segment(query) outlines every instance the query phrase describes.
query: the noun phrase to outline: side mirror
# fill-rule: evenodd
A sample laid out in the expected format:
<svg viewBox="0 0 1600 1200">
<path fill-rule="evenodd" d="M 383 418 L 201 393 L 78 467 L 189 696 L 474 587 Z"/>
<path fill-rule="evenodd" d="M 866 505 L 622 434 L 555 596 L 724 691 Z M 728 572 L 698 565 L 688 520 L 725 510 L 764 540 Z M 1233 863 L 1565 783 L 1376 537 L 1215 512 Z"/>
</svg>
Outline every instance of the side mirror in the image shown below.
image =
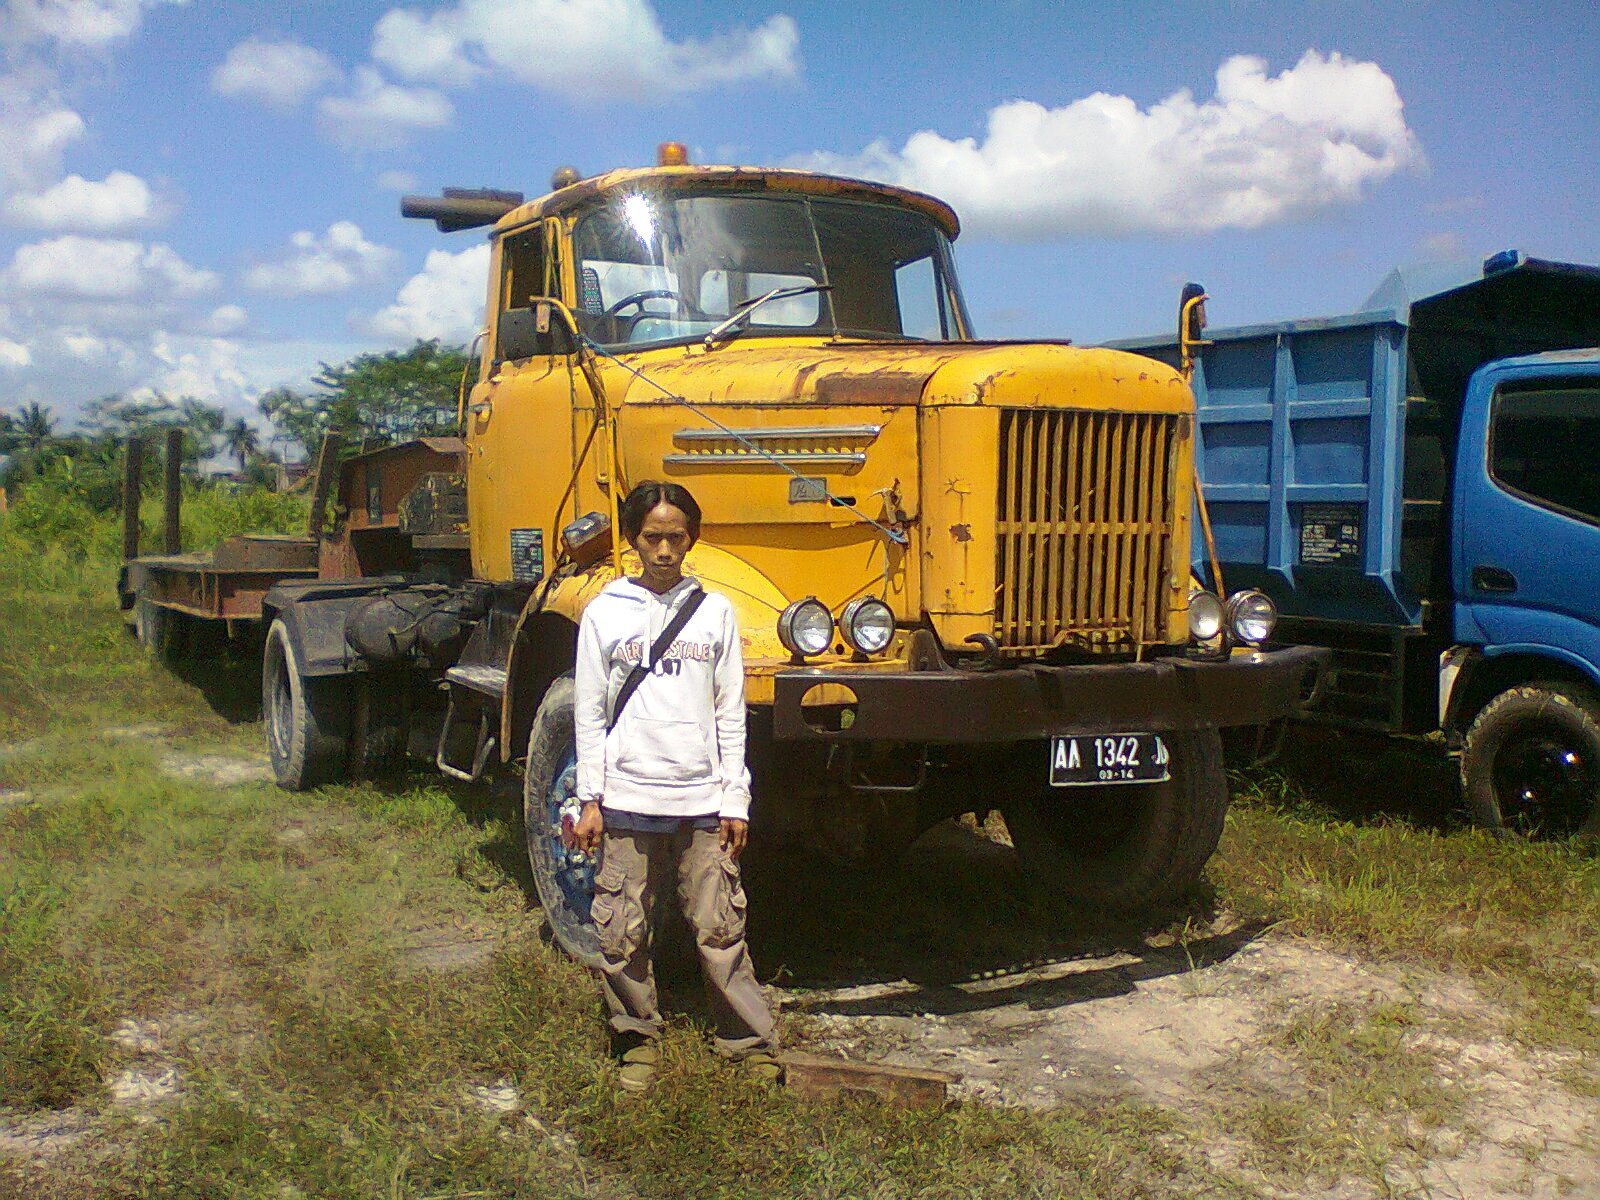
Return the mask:
<svg viewBox="0 0 1600 1200">
<path fill-rule="evenodd" d="M 1205 288 L 1200 284 L 1192 282 L 1185 284 L 1180 297 L 1180 337 L 1184 342 L 1199 343 L 1206 325 L 1205 302 L 1206 298 Z"/>
<path fill-rule="evenodd" d="M 537 303 L 530 307 L 505 310 L 499 317 L 496 333 L 495 360 L 520 360 L 534 357 L 565 356 L 576 352 L 577 346 L 573 333 L 563 316 L 549 305 Z"/>
</svg>

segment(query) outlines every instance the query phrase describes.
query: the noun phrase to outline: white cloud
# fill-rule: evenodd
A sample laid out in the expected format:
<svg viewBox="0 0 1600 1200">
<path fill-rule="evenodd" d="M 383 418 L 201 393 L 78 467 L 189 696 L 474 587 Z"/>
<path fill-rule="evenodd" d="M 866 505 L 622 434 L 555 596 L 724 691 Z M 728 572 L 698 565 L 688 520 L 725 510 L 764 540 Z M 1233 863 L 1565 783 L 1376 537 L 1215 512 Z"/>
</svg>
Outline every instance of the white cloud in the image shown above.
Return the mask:
<svg viewBox="0 0 1600 1200">
<path fill-rule="evenodd" d="M 423 271 L 406 282 L 399 290 L 395 303 L 379 311 L 365 323 L 369 333 L 398 342 L 437 338 L 446 342 L 466 342 L 474 336 L 483 319 L 490 251 L 486 243 L 455 253 L 433 250 L 427 255 Z"/>
<path fill-rule="evenodd" d="M 466 40 L 460 27 L 463 23 L 461 10 L 445 10 L 426 15 L 403 9 L 393 9 L 378 20 L 373 32 L 372 57 L 404 78 L 433 82 L 451 86 L 464 86 L 476 79 L 483 71 L 465 56 Z"/>
<path fill-rule="evenodd" d="M 0 77 L 0 111 L 6 115 L 0 123 L 0 188 L 7 190 L 24 190 L 37 188 L 60 176 L 63 153 L 67 147 L 85 133 L 85 123 L 79 114 L 60 101 L 56 94 L 53 79 L 30 68 Z"/>
<path fill-rule="evenodd" d="M 184 4 L 188 0 L 10 0 L 0 27 L 13 42 L 49 40 L 65 46 L 89 50 L 99 50 L 130 36 L 140 27 L 145 10 L 164 4 Z"/>
<path fill-rule="evenodd" d="M 268 41 L 252 38 L 233 47 L 211 76 L 212 88 L 221 95 L 256 100 L 275 108 L 290 109 L 300 104 L 311 93 L 342 78 L 342 73 L 326 55 L 315 49 L 289 41 Z"/>
<path fill-rule="evenodd" d="M 154 217 L 154 202 L 148 185 L 139 177 L 120 170 L 113 171 L 102 181 L 96 182 L 74 174 L 41 192 L 12 195 L 5 205 L 5 213 L 17 224 L 46 229 L 70 229 L 109 232 L 148 222 Z"/>
<path fill-rule="evenodd" d="M 282 296 L 330 295 L 340 293 L 381 278 L 397 257 L 393 250 L 366 240 L 359 226 L 348 220 L 333 223 L 321 238 L 306 230 L 291 235 L 289 252 L 276 261 L 258 264 L 245 272 L 242 283 L 251 290 Z"/>
<path fill-rule="evenodd" d="M 27 345 L 4 338 L 0 338 L 0 367 L 15 369 L 25 368 L 31 366 L 33 361 L 32 353 Z"/>
<path fill-rule="evenodd" d="M 19 247 L 4 274 L 4 284 L 22 295 L 66 300 L 159 302 L 196 296 L 216 286 L 216 274 L 190 265 L 167 245 L 69 235 Z"/>
<path fill-rule="evenodd" d="M 149 352 L 152 363 L 147 382 L 133 392 L 135 398 L 159 395 L 193 397 L 203 401 L 238 408 L 250 390 L 249 380 L 239 366 L 239 346 L 223 338 L 198 339 L 177 337 L 165 331 L 157 331 L 151 338 Z"/>
<path fill-rule="evenodd" d="M 207 333 L 219 336 L 237 333 L 247 326 L 249 318 L 247 310 L 236 304 L 224 304 L 214 309 L 201 324 L 201 329 Z"/>
<path fill-rule="evenodd" d="M 420 180 L 414 173 L 402 170 L 387 170 L 380 173 L 376 178 L 376 184 L 379 188 L 390 191 L 403 192 L 415 191 L 420 185 Z"/>
<path fill-rule="evenodd" d="M 790 79 L 798 73 L 798 30 L 792 18 L 780 14 L 753 28 L 746 27 L 700 39 L 670 40 L 649 0 L 463 0 L 429 13 L 394 8 L 375 25 L 372 57 L 403 78 L 446 86 L 463 86 L 489 72 L 569 98 L 586 102 L 658 99 L 756 79 Z"/>
<path fill-rule="evenodd" d="M 898 152 L 877 141 L 857 156 L 811 155 L 805 165 L 844 174 L 876 178 L 933 193 L 951 202 L 971 229 L 1020 239 L 1064 234 L 1205 233 L 1225 228 L 1253 228 L 1359 201 L 1366 187 L 1422 160 L 1394 82 L 1377 64 L 1308 51 L 1294 67 L 1270 78 L 1264 60 L 1246 55 L 1228 58 L 1217 71 L 1215 96 L 1200 103 L 1185 89 L 1142 111 L 1129 97 L 1096 93 L 1055 110 L 1021 99 L 990 110 L 985 139 L 950 139 L 930 130 L 915 133 Z"/>
<path fill-rule="evenodd" d="M 359 68 L 356 73 L 355 91 L 349 96 L 328 96 L 318 103 L 318 126 L 323 135 L 344 148 L 351 150 L 392 150 L 404 146 L 416 132 L 447 127 L 454 116 L 453 104 L 439 92 L 421 88 L 409 88 L 387 82 L 372 68 Z"/>
</svg>

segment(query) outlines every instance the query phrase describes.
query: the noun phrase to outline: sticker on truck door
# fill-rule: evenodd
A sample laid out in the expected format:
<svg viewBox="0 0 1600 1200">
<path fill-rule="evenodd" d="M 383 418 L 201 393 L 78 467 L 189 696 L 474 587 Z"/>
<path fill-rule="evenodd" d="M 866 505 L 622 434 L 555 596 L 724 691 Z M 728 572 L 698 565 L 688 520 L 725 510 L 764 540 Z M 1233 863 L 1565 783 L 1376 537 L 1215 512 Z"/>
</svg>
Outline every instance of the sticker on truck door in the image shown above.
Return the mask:
<svg viewBox="0 0 1600 1200">
<path fill-rule="evenodd" d="M 1362 563 L 1362 507 L 1358 505 L 1307 505 L 1301 508 L 1300 539 L 1300 562 L 1304 565 L 1330 565 L 1360 567 Z"/>
<path fill-rule="evenodd" d="M 511 529 L 510 534 L 511 565 L 513 581 L 527 583 L 539 583 L 544 575 L 544 557 L 542 529 Z"/>
<path fill-rule="evenodd" d="M 1170 754 L 1159 734 L 1126 734 L 1063 736 L 1051 739 L 1049 782 L 1052 787 L 1090 786 L 1107 784 L 1164 782 L 1170 778 Z"/>
</svg>

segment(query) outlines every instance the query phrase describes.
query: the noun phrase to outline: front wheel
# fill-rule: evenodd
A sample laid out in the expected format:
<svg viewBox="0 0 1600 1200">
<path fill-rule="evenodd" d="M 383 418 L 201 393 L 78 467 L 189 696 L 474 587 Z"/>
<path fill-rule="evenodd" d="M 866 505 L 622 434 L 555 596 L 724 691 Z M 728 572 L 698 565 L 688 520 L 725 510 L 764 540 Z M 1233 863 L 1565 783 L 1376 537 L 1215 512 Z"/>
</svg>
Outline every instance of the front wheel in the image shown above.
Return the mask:
<svg viewBox="0 0 1600 1200">
<path fill-rule="evenodd" d="M 347 758 L 349 706 L 348 681 L 342 677 L 312 678 L 303 677 L 294 646 L 282 618 L 276 618 L 270 627 L 263 647 L 262 710 L 270 761 L 279 786 L 292 791 L 306 790 L 344 778 Z"/>
<path fill-rule="evenodd" d="M 1171 749 L 1171 778 L 1161 783 L 1107 785 L 1089 788 L 1054 788 L 1039 781 L 1045 766 L 1000 805 L 1026 876 L 1035 889 L 1048 896 L 1115 910 L 1138 911 L 1173 902 L 1197 882 L 1220 839 L 1229 800 L 1219 734 L 1214 730 L 1162 735 Z"/>
<path fill-rule="evenodd" d="M 563 811 L 572 814 L 576 804 L 576 754 L 574 732 L 574 679 L 569 673 L 556 679 L 549 687 L 535 717 L 530 735 L 524 783 L 524 822 L 529 861 L 536 888 L 553 935 L 566 952 L 585 965 L 598 966 L 602 958 L 590 911 L 594 890 L 595 856 L 567 850 L 562 841 Z"/>
<path fill-rule="evenodd" d="M 1585 689 L 1569 684 L 1537 683 L 1508 689 L 1493 698 L 1470 724 L 1461 761 L 1463 791 L 1473 823 L 1506 834 L 1534 837 L 1600 839 L 1600 701 Z"/>
</svg>

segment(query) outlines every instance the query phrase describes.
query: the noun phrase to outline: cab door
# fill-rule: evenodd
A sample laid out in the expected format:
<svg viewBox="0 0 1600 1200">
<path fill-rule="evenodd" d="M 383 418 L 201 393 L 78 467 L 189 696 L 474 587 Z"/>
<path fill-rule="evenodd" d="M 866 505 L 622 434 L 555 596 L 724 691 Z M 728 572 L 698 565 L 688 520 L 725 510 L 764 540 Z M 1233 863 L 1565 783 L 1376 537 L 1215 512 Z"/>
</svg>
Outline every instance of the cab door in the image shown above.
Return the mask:
<svg viewBox="0 0 1600 1200">
<path fill-rule="evenodd" d="M 1460 440 L 1456 486 L 1454 583 L 1457 599 L 1457 640 L 1483 644 L 1490 653 L 1515 648 L 1541 652 L 1596 671 L 1600 660 L 1600 363 L 1554 365 L 1543 362 L 1486 367 L 1470 385 Z"/>
<path fill-rule="evenodd" d="M 562 338 L 528 338 L 537 299 L 560 295 L 560 274 L 552 245 L 559 247 L 556 222 L 546 222 L 499 235 L 491 261 L 492 278 L 483 380 L 471 392 L 467 417 L 469 522 L 474 573 L 487 580 L 538 583 L 549 570 L 555 553 L 556 508 L 572 471 L 574 452 L 574 361 L 570 354 L 549 352 L 560 347 Z"/>
</svg>

